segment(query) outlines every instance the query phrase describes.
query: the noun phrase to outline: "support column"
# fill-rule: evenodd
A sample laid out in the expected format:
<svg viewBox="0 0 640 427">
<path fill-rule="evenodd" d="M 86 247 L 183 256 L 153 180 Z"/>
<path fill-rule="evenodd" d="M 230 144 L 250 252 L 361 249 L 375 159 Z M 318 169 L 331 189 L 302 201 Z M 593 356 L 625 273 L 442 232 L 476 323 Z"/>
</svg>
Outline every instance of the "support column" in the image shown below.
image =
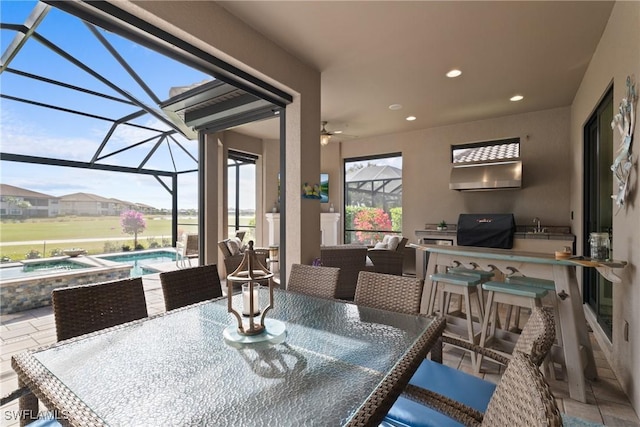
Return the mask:
<svg viewBox="0 0 640 427">
<path fill-rule="evenodd" d="M 286 239 L 285 253 L 286 271 L 290 271 L 290 267 L 292 263 L 311 264 L 314 258 L 319 257 L 320 251 L 320 199 L 306 199 L 302 197 L 302 187 L 305 182 L 311 185 L 319 184 L 320 176 L 320 161 L 319 124 L 317 120 L 320 114 L 319 80 L 314 92 L 310 91 L 311 95 L 303 100 L 301 96 L 294 96 L 293 102 L 286 107 L 286 159 L 284 163 L 285 173 L 285 214 L 281 221 L 281 227 L 285 227 Z"/>
<path fill-rule="evenodd" d="M 201 178 L 200 209 L 199 215 L 200 223 L 200 236 L 202 240 L 201 247 L 204 251 L 200 258 L 204 264 L 216 264 L 221 265 L 217 243 L 220 239 L 224 225 L 223 220 L 227 215 L 223 215 L 226 210 L 225 196 L 224 175 L 222 148 L 217 134 L 204 134 L 204 145 L 201 150 L 200 169 Z M 219 272 L 225 271 L 219 268 Z"/>
</svg>

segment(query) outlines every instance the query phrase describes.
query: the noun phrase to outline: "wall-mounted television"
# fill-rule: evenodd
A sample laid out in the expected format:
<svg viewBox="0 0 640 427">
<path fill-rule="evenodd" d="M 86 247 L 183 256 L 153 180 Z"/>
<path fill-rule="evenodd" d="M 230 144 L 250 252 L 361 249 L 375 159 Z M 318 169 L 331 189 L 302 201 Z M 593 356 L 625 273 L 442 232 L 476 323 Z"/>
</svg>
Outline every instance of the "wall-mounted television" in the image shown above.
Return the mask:
<svg viewBox="0 0 640 427">
<path fill-rule="evenodd" d="M 320 176 L 320 199 L 321 203 L 328 203 L 329 201 L 329 175 L 326 173 L 321 173 Z"/>
</svg>

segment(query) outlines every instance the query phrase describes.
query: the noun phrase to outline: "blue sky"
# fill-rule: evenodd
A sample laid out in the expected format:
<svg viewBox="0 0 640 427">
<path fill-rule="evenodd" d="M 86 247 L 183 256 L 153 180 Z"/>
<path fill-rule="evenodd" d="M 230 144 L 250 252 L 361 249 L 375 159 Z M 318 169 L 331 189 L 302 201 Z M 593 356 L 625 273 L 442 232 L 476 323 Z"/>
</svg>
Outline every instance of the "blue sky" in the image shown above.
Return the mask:
<svg viewBox="0 0 640 427">
<path fill-rule="evenodd" d="M 120 98 L 125 98 L 116 88 L 121 89 L 147 105 L 159 110 L 158 106 L 101 44 L 82 21 L 52 7 L 37 30 L 39 34 L 115 84 L 114 89 L 31 38 L 10 64 L 11 68 Z M 111 126 L 111 122 L 58 111 L 8 99 L 0 99 L 0 148 L 2 152 L 89 162 Z M 7 162 L 0 162 L 0 179 L 5 183 L 56 196 L 77 192 L 87 192 L 162 208 L 171 208 L 171 196 L 153 177 L 149 176 Z M 0 86 L 2 94 L 109 118 L 118 119 L 139 109 L 135 106 L 99 98 L 20 76 L 8 71 L 0 74 Z M 161 101 L 167 99 L 171 87 L 188 85 L 210 79 L 209 75 L 167 58 L 112 33 L 99 29 L 100 33 L 112 44 Z M 164 143 L 144 167 L 149 169 L 172 170 L 174 162 L 178 170 L 196 169 L 198 165 L 176 146 L 169 148 Z M 102 154 L 111 153 L 158 133 L 136 127 L 118 126 Z M 3 23 L 22 24 L 35 5 L 36 1 L 11 1 L 1 0 L 0 16 Z M 180 208 L 197 208 L 197 176 L 193 173 L 180 176 L 178 192 Z M 104 159 L 100 163 L 138 167 L 153 145 L 148 143 L 141 147 Z M 135 121 L 138 125 L 164 130 L 169 127 L 148 114 Z M 3 53 L 14 37 L 15 31 L 1 30 L 0 43 Z M 197 142 L 178 137 L 175 138 L 197 159 Z"/>
</svg>

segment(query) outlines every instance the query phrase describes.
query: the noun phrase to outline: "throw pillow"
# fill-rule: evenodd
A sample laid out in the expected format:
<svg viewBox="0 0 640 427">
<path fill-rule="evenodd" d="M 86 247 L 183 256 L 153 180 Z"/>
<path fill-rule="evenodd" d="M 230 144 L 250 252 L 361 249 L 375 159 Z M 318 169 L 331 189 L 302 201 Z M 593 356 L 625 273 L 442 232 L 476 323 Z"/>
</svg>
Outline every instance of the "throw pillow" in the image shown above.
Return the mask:
<svg viewBox="0 0 640 427">
<path fill-rule="evenodd" d="M 388 248 L 387 243 L 382 242 L 378 242 L 374 245 L 374 249 L 386 249 Z"/>
<path fill-rule="evenodd" d="M 230 239 L 227 242 L 227 246 L 232 256 L 237 255 L 241 253 L 241 244 L 239 239 L 235 237 Z"/>
<path fill-rule="evenodd" d="M 401 240 L 399 236 L 391 236 L 387 245 L 387 248 L 390 250 L 395 251 L 397 248 L 400 241 Z"/>
</svg>

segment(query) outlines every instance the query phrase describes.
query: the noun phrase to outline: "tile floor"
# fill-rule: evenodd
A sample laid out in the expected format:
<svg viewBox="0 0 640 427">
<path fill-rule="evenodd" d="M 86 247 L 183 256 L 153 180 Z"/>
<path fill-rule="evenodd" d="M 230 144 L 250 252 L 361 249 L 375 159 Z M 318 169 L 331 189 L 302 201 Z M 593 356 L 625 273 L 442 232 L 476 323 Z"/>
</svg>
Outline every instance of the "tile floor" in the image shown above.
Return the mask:
<svg viewBox="0 0 640 427">
<path fill-rule="evenodd" d="M 592 338 L 599 377 L 597 381 L 587 381 L 588 395 L 588 403 L 584 404 L 569 398 L 567 383 L 561 380 L 549 380 L 553 392 L 559 404 L 560 410 L 570 415 L 609 426 L 632 427 L 640 427 L 640 421 L 598 346 L 597 342 Z M 17 388 L 17 378 L 11 367 L 10 361 L 11 355 L 30 349 L 55 342 L 55 326 L 51 306 L 8 315 L 1 315 L 0 320 L 0 391 L 3 396 Z M 164 311 L 164 303 L 158 274 L 145 276 L 144 283 L 149 316 Z M 468 353 L 452 347 L 445 347 L 444 363 L 472 373 L 470 358 Z M 13 414 L 18 410 L 17 401 L 4 406 L 0 415 L 0 426 L 13 427 L 18 425 Z M 499 381 L 500 372 L 496 365 L 484 364 L 481 376 L 490 381 Z"/>
</svg>

